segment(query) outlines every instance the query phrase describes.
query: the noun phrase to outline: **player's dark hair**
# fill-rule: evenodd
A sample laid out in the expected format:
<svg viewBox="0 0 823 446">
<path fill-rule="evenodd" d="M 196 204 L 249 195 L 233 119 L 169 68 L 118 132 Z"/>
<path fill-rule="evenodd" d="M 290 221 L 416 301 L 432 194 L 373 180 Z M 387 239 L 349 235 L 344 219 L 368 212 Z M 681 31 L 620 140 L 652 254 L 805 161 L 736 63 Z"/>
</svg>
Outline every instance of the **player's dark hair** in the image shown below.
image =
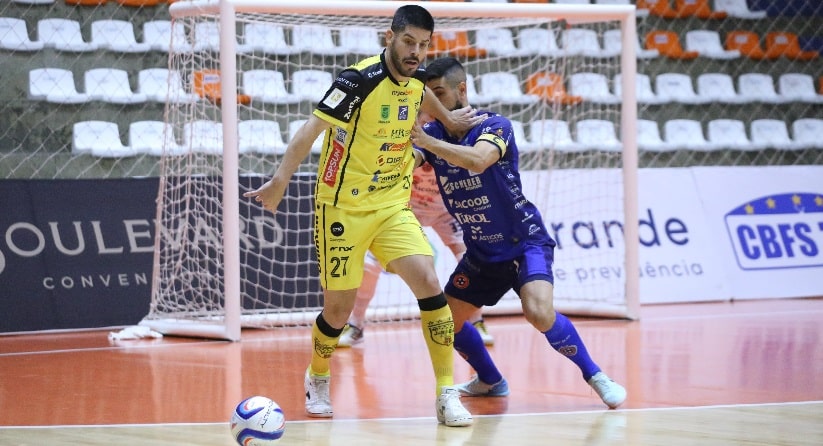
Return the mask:
<svg viewBox="0 0 823 446">
<path fill-rule="evenodd" d="M 451 85 L 457 85 L 458 83 L 466 81 L 466 74 L 463 66 L 455 57 L 442 57 L 434 60 L 426 66 L 426 74 L 427 80 L 431 80 L 443 78 Z"/>
<path fill-rule="evenodd" d="M 397 33 L 404 31 L 406 27 L 413 26 L 428 31 L 433 32 L 434 28 L 434 20 L 431 14 L 423 7 L 416 5 L 405 5 L 398 8 L 394 14 L 391 27 L 392 32 Z"/>
</svg>

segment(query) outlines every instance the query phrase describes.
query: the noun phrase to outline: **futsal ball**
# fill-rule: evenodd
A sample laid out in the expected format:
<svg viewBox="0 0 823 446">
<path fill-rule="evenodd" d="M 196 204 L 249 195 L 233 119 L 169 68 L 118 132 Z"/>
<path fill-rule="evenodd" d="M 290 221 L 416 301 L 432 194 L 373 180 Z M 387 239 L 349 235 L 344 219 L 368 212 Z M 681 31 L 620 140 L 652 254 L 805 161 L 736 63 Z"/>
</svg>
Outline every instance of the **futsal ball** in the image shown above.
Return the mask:
<svg viewBox="0 0 823 446">
<path fill-rule="evenodd" d="M 246 399 L 237 405 L 231 418 L 231 431 L 238 444 L 242 446 L 268 446 L 277 443 L 285 431 L 285 419 L 283 411 L 277 403 L 267 397 L 259 396 L 254 396 Z"/>
</svg>

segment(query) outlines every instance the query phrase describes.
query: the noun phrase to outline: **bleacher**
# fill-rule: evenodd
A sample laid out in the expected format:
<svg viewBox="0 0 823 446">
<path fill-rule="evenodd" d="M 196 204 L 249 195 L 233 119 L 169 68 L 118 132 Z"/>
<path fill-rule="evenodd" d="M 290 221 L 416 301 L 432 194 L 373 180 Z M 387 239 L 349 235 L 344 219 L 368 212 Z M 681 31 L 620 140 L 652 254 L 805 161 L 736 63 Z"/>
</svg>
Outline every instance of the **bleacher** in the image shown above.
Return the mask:
<svg viewBox="0 0 823 446">
<path fill-rule="evenodd" d="M 812 0 L 638 0 L 638 71 L 641 167 L 707 164 L 823 164 L 823 139 L 809 136 L 823 127 L 823 27 L 823 2 Z M 102 175 L 103 167 L 89 167 L 89 158 L 130 159 L 115 166 L 107 165 L 107 175 L 149 175 L 156 173 L 158 129 L 163 120 L 165 96 L 160 93 L 164 80 L 172 83 L 174 101 L 218 100 L 219 75 L 205 71 L 188 80 L 168 70 L 169 35 L 182 32 L 172 26 L 165 0 L 9 0 L 0 7 L 0 76 L 6 81 L 0 97 L 0 174 L 4 178 L 73 177 Z M 573 27 L 554 33 L 537 30 L 436 33 L 432 55 L 451 54 L 467 59 L 532 55 L 578 57 L 607 60 L 618 55 L 620 40 L 610 33 L 599 36 L 589 29 Z M 472 80 L 477 104 L 498 100 L 511 111 L 545 99 L 569 106 L 583 102 L 611 106 L 619 105 L 619 77 L 608 77 L 599 72 L 579 73 L 564 79 L 545 73 L 531 73 L 514 70 L 478 72 Z M 237 51 L 257 51 L 277 57 L 298 58 L 306 49 L 348 64 L 381 48 L 377 37 L 364 30 L 335 34 L 315 25 L 294 30 L 294 37 L 275 27 L 246 28 Z M 277 72 L 241 67 L 241 98 L 245 101 L 258 101 L 307 113 L 332 79 L 330 72 Z M 598 121 L 567 122 L 570 151 L 597 150 L 597 141 L 604 141 L 600 150 L 609 151 L 619 139 Z M 242 149 L 279 154 L 295 123 L 280 121 L 243 125 L 252 131 L 275 123 L 283 140 Z M 217 44 L 215 30 L 202 28 L 193 40 L 176 37 L 174 52 L 212 48 Z M 521 121 L 525 146 L 538 149 L 552 142 L 539 140 L 536 122 Z M 173 136 L 180 144 L 202 131 L 217 134 L 218 129 L 201 124 Z M 152 128 L 150 144 L 131 132 Z M 603 4 L 629 3 L 621 0 L 591 0 Z M 555 3 L 589 3 L 584 1 L 559 0 Z M 686 151 L 700 153 L 696 155 L 669 155 Z M 197 145 L 208 153 L 219 148 Z M 242 144 L 254 139 L 241 133 Z"/>
</svg>

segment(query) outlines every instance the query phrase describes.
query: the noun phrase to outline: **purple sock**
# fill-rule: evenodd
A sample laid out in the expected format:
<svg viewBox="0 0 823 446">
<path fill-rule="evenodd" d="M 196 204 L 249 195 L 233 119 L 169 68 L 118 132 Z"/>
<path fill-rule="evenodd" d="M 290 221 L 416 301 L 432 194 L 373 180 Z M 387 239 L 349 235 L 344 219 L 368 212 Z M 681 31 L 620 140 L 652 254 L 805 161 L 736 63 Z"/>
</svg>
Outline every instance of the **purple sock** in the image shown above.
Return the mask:
<svg viewBox="0 0 823 446">
<path fill-rule="evenodd" d="M 476 329 L 472 324 L 465 322 L 460 330 L 455 336 L 453 345 L 455 349 L 472 367 L 476 372 L 480 380 L 487 384 L 497 384 L 503 377 L 496 367 L 489 354 L 479 334 Z"/>
<path fill-rule="evenodd" d="M 601 370 L 593 361 L 589 355 L 585 346 L 574 326 L 568 318 L 561 314 L 556 312 L 556 320 L 553 326 L 547 331 L 543 333 L 553 348 L 576 364 L 580 369 L 583 375 L 584 380 L 588 381 L 591 377 Z"/>
</svg>

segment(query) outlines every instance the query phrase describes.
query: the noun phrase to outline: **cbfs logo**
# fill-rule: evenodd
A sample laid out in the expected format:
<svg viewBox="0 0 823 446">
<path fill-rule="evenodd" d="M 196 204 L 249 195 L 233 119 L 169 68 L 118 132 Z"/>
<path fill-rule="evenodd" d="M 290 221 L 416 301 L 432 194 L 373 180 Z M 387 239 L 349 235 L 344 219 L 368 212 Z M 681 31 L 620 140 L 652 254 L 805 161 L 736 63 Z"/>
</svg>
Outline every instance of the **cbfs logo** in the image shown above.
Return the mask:
<svg viewBox="0 0 823 446">
<path fill-rule="evenodd" d="M 812 267 L 823 266 L 823 255 L 820 250 L 823 246 L 823 194 L 801 193 L 789 193 L 762 197 L 739 206 L 726 214 L 725 221 L 739 266 L 745 270 Z"/>
</svg>

